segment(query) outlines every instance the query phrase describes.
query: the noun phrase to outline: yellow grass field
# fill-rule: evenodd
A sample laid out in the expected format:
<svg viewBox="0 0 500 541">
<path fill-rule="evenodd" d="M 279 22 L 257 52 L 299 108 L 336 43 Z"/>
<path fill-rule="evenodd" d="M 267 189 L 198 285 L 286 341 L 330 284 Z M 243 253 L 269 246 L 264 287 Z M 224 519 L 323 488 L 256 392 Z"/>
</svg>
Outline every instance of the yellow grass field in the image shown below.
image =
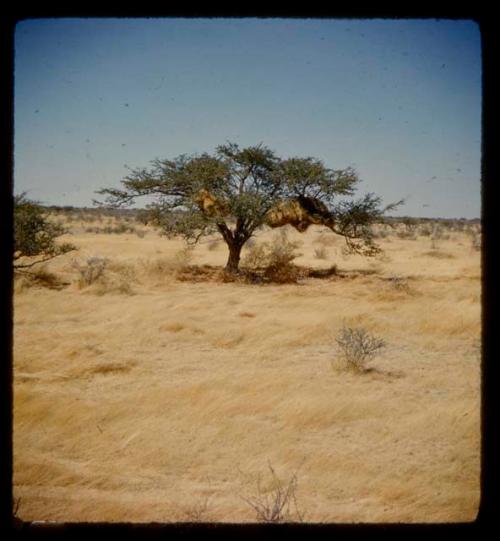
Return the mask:
<svg viewBox="0 0 500 541">
<path fill-rule="evenodd" d="M 144 235 L 88 233 L 82 224 L 71 223 L 73 234 L 63 237 L 79 247 L 44 266 L 64 285 L 53 289 L 16 279 L 14 305 L 14 495 L 21 520 L 155 522 L 189 521 L 250 522 L 260 520 L 248 500 L 271 498 L 277 485 L 269 466 L 285 484 L 296 474 L 297 485 L 289 519 L 302 515 L 305 522 L 458 522 L 475 520 L 480 500 L 480 372 L 481 280 L 480 255 L 463 231 L 452 232 L 432 247 L 430 238 L 403 239 L 392 233 L 378 240 L 385 253 L 372 259 L 342 254 L 343 239 L 316 225 L 303 234 L 288 230 L 288 237 L 301 243 L 296 264 L 316 268 L 338 267 L 338 274 L 323 278 L 307 278 L 296 284 L 251 284 L 210 280 L 178 280 L 175 272 L 183 265 L 182 240 L 169 240 L 148 228 Z M 387 343 L 363 373 L 350 370 L 342 363 L 335 339 L 343 326 L 364 328 Z M 193 250 L 191 265 L 224 266 L 228 254 L 224 243 L 205 239 Z M 80 271 L 91 257 L 108 258 L 103 277 L 89 286 L 79 281 Z M 278 232 L 263 229 L 254 242 L 272 239 Z"/>
</svg>

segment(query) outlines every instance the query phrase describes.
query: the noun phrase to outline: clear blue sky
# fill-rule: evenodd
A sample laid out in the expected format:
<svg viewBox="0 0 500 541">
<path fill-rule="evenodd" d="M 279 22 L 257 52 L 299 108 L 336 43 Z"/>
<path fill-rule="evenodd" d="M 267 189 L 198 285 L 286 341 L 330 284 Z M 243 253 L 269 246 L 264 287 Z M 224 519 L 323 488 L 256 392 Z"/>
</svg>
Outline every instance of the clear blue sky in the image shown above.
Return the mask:
<svg viewBox="0 0 500 541">
<path fill-rule="evenodd" d="M 17 25 L 15 37 L 15 87 L 14 184 L 16 193 L 27 191 L 30 197 L 48 204 L 91 206 L 97 188 L 118 186 L 130 168 L 146 166 L 155 158 L 171 158 L 183 153 L 213 152 L 216 146 L 230 140 L 243 146 L 263 143 L 282 156 L 315 156 L 334 169 L 353 166 L 363 180 L 358 195 L 371 191 L 381 195 L 385 204 L 406 197 L 400 215 L 479 218 L 480 214 L 481 104 L 481 51 L 479 27 L 471 20 L 337 19 L 174 19 L 74 19 L 24 20 Z"/>
</svg>

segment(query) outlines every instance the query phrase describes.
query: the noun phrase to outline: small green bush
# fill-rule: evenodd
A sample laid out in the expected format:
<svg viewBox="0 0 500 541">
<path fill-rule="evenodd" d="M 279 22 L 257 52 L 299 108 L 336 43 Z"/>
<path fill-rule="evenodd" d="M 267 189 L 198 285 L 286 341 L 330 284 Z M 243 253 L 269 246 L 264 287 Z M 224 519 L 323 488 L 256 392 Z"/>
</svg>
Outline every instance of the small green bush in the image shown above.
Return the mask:
<svg viewBox="0 0 500 541">
<path fill-rule="evenodd" d="M 14 268 L 27 268 L 77 248 L 69 243 L 56 244 L 56 238 L 67 232 L 61 225 L 49 221 L 47 213 L 41 205 L 28 199 L 24 193 L 14 197 Z M 43 256 L 43 259 L 36 261 L 20 262 L 21 257 Z"/>
</svg>

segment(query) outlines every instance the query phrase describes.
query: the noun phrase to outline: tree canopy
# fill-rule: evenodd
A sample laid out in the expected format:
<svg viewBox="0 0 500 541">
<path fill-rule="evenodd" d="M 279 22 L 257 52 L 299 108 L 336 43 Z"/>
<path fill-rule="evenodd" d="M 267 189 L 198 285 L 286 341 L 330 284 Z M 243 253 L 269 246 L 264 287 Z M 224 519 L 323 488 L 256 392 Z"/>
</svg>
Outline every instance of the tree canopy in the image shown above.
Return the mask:
<svg viewBox="0 0 500 541">
<path fill-rule="evenodd" d="M 321 160 L 311 157 L 282 159 L 262 144 L 244 148 L 230 142 L 217 147 L 214 154 L 181 155 L 173 159 L 154 159 L 149 168 L 136 168 L 121 181 L 122 188 L 105 188 L 97 192 L 105 197 L 104 205 L 116 206 L 131 205 L 138 197 L 153 196 L 153 202 L 147 205 L 150 221 L 160 227 L 168 236 L 181 235 L 190 243 L 196 243 L 202 236 L 219 233 L 229 247 L 229 257 L 226 269 L 232 272 L 238 271 L 241 249 L 257 228 L 265 224 L 275 228 L 290 223 L 300 231 L 305 231 L 310 224 L 322 224 L 345 238 L 349 250 L 371 256 L 380 251 L 374 242 L 369 226 L 402 202 L 382 207 L 380 198 L 371 192 L 356 200 L 352 198 L 361 180 L 352 167 L 341 170 L 329 169 Z"/>
<path fill-rule="evenodd" d="M 46 216 L 46 212 L 41 205 L 27 198 L 26 193 L 14 196 L 14 268 L 19 269 L 27 268 L 50 259 L 74 249 L 73 245 L 66 243 L 56 244 L 56 238 L 65 233 L 64 228 L 49 221 Z M 31 260 L 35 256 L 41 256 L 41 259 Z M 29 257 L 29 261 L 24 258 Z"/>
</svg>

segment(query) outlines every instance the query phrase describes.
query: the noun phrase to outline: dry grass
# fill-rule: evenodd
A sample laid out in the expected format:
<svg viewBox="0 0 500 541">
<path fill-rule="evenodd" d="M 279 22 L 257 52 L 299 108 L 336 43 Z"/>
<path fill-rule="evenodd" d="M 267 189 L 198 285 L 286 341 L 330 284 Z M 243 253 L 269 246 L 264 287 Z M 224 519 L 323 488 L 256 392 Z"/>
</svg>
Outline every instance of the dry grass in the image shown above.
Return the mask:
<svg viewBox="0 0 500 541">
<path fill-rule="evenodd" d="M 14 494 L 19 518 L 26 520 L 105 521 L 198 521 L 251 522 L 257 520 L 254 509 L 239 497 L 242 492 L 241 470 L 255 479 L 270 463 L 285 483 L 300 468 L 298 502 L 310 522 L 437 522 L 473 520 L 478 510 L 480 453 L 480 362 L 477 351 L 480 335 L 480 251 L 472 250 L 466 232 L 439 241 L 439 251 L 453 256 L 449 259 L 426 255 L 430 239 L 379 239 L 387 254 L 373 262 L 357 256 L 342 257 L 342 240 L 330 241 L 328 261 L 316 258 L 317 239 L 329 238 L 318 227 L 301 235 L 289 230 L 290 240 L 302 242 L 300 256 L 293 263 L 317 270 L 318 278 L 307 276 L 298 284 L 251 284 L 239 281 L 225 283 L 218 274 L 227 257 L 223 244 L 215 249 L 208 242 L 181 256 L 182 242 L 163 238 L 150 229 L 146 236 L 74 232 L 70 240 L 81 249 L 52 261 L 45 268 L 67 286 L 59 290 L 42 287 L 17 287 L 14 302 Z M 364 374 L 331 370 L 335 338 L 343 327 L 362 327 L 388 344 L 370 364 L 373 370 Z M 95 284 L 78 288 L 78 272 L 71 264 L 76 256 L 82 262 L 92 257 L 107 258 L 105 294 L 94 294 Z M 128 284 L 133 296 L 112 287 L 112 283 Z M 256 242 L 271 241 L 274 233 L 263 230 Z"/>
</svg>

